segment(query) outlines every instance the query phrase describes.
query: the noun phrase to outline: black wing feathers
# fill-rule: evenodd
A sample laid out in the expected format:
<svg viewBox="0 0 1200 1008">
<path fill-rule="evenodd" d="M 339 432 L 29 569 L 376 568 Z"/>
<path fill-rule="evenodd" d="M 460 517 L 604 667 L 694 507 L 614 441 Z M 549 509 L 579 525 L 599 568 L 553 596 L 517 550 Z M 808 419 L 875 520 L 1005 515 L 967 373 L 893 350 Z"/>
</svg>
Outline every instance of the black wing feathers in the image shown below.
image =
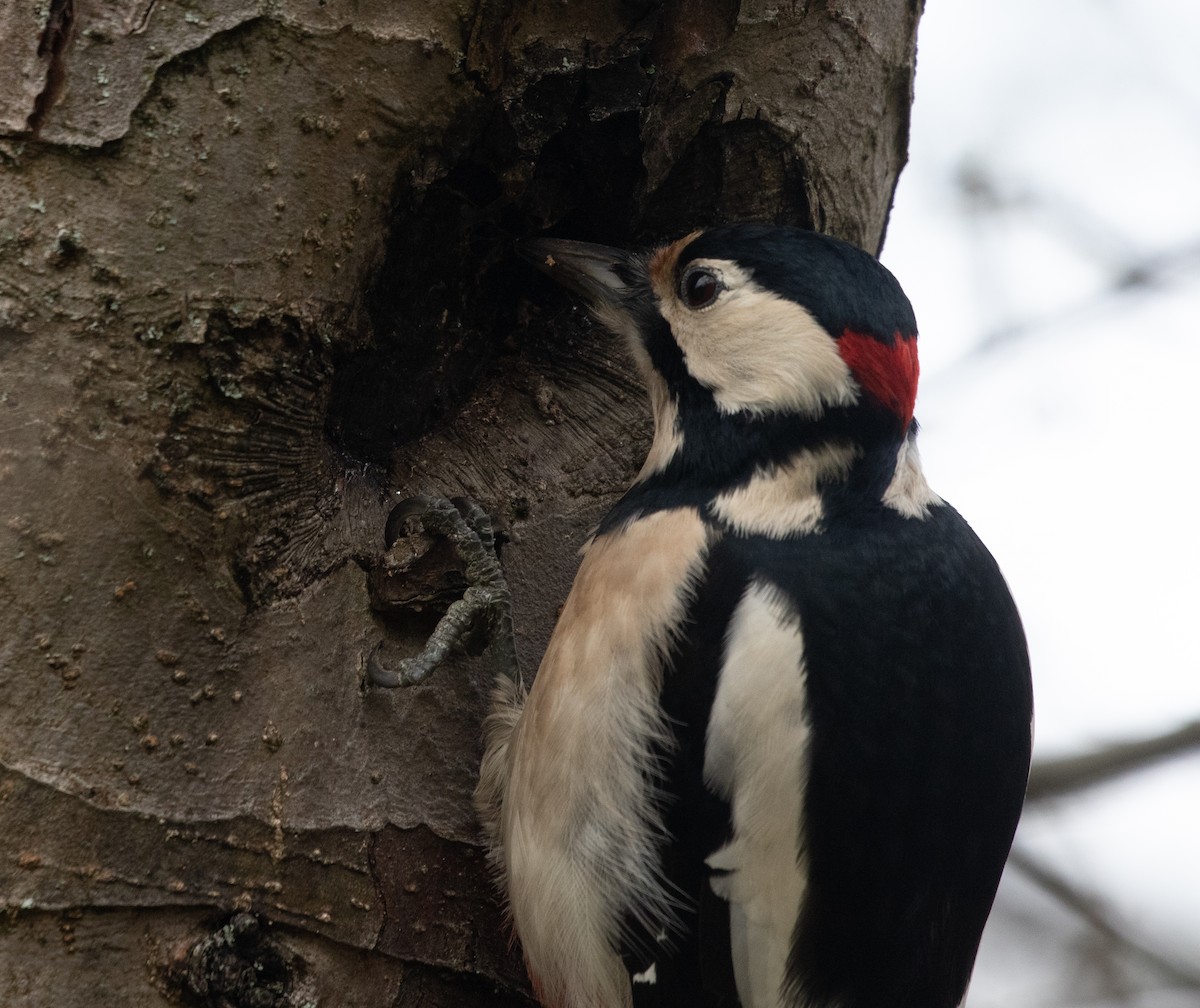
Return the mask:
<svg viewBox="0 0 1200 1008">
<path fill-rule="evenodd" d="M 798 543 L 789 564 L 771 563 L 775 544 L 764 544 L 763 563 L 800 608 L 806 650 L 808 707 L 812 732 L 805 810 L 805 836 L 810 864 L 810 885 L 796 935 L 789 976 L 802 1004 L 836 1003 L 843 1008 L 952 1008 L 961 1001 L 1022 804 L 1030 742 L 1031 690 L 1025 642 L 1016 610 L 995 562 L 956 511 L 941 505 L 923 522 L 887 512 L 868 525 L 840 524 Z"/>
<path fill-rule="evenodd" d="M 715 544 L 661 699 L 675 730 L 676 747 L 665 755 L 668 831 L 675 839 L 664 852 L 666 875 L 687 903 L 683 933 L 656 947 L 657 984 L 634 986 L 637 1008 L 735 1008 L 737 1001 L 729 949 L 728 906 L 711 892 L 705 858 L 729 839 L 729 808 L 703 786 L 704 740 L 730 618 L 752 579 L 769 580 L 796 605 L 802 621 L 811 748 L 804 804 L 804 836 L 810 879 L 788 969 L 794 1004 L 862 1008 L 952 1008 L 961 1000 L 1022 803 L 1030 740 L 1031 689 L 1024 639 L 1013 603 L 995 562 L 956 511 L 940 505 L 921 521 L 881 508 L 837 516 L 823 534 L 785 540 L 725 535 Z M 643 970 L 650 959 L 630 952 L 630 968 Z M 641 948 L 657 945 L 649 935 Z"/>
</svg>

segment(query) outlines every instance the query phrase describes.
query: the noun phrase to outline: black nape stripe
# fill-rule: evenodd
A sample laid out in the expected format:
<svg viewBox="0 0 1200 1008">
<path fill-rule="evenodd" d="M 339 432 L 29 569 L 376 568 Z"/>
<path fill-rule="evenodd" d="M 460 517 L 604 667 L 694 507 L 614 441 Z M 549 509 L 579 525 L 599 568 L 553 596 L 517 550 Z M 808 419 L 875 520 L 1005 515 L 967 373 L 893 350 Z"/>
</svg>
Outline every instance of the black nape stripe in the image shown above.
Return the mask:
<svg viewBox="0 0 1200 1008">
<path fill-rule="evenodd" d="M 684 357 L 645 282 L 633 278 L 624 308 L 636 325 L 653 368 L 661 375 L 675 402 L 683 447 L 663 470 L 634 485 L 601 522 L 598 531 L 601 535 L 641 515 L 677 507 L 694 507 L 703 511 L 716 495 L 747 483 L 761 468 L 786 463 L 799 452 L 846 442 L 859 446 L 863 454 L 850 479 L 840 490 L 835 505 L 844 509 L 865 496 L 878 502 L 892 475 L 904 432 L 893 413 L 867 397 L 852 405 L 829 408 L 819 417 L 787 412 L 757 414 L 747 411 L 731 414 L 719 411 L 712 392 L 689 373 Z M 790 247 L 780 250 L 780 229 L 742 227 L 707 232 L 686 248 L 684 256 L 731 254 L 727 236 L 733 236 L 739 263 L 747 256 L 753 265 L 771 261 L 772 250 L 781 255 L 793 253 Z M 782 229 L 783 237 L 809 253 L 814 262 L 829 256 L 843 257 L 858 270 L 876 278 L 878 287 L 893 291 L 904 303 L 889 307 L 915 328 L 908 304 L 894 279 L 871 256 L 842 242 L 807 232 Z M 752 255 L 759 232 L 774 238 Z M 851 311 L 857 327 L 870 329 L 872 322 Z M 791 291 L 787 296 L 802 297 L 804 292 Z M 632 268 L 645 269 L 639 260 Z M 897 331 L 894 321 L 887 332 Z"/>
<path fill-rule="evenodd" d="M 892 413 L 872 402 L 832 408 L 818 419 L 787 412 L 757 416 L 750 413 L 720 414 L 710 392 L 689 376 L 677 404 L 683 447 L 662 470 L 633 485 L 601 522 L 597 533 L 604 534 L 639 516 L 678 507 L 693 507 L 705 512 L 717 495 L 748 483 L 760 470 L 789 462 L 800 452 L 840 444 L 853 444 L 861 452 L 846 480 L 822 489 L 827 505 L 841 512 L 866 504 L 877 507 L 894 473 L 898 452 L 904 437 Z"/>
</svg>

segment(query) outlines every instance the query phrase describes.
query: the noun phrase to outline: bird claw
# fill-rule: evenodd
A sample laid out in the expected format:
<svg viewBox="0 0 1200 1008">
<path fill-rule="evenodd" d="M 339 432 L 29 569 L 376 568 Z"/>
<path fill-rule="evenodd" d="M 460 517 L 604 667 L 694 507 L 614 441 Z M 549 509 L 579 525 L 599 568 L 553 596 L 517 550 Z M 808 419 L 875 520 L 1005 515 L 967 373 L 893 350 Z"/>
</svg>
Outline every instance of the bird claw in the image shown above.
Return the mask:
<svg viewBox="0 0 1200 1008">
<path fill-rule="evenodd" d="M 371 685 L 386 688 L 416 685 L 424 681 L 454 648 L 467 645 L 482 629 L 485 640 L 491 644 L 504 671 L 515 680 L 519 680 L 511 613 L 511 596 L 498 559 L 490 516 L 475 502 L 466 498 L 453 499 L 419 496 L 400 501 L 391 511 L 385 527 L 385 541 L 389 550 L 398 538 L 411 532 L 417 522 L 427 534 L 447 538 L 464 565 L 468 587 L 461 598 L 454 602 L 436 625 L 420 654 L 391 665 L 382 658 L 383 641 L 374 648 L 367 662 L 366 677 Z"/>
<path fill-rule="evenodd" d="M 433 668 L 423 666 L 419 660 L 408 658 L 400 659 L 395 666 L 386 664 L 380 654 L 383 648 L 382 639 L 372 651 L 367 663 L 367 678 L 372 685 L 383 688 L 405 687 L 419 684 L 427 678 Z"/>
</svg>

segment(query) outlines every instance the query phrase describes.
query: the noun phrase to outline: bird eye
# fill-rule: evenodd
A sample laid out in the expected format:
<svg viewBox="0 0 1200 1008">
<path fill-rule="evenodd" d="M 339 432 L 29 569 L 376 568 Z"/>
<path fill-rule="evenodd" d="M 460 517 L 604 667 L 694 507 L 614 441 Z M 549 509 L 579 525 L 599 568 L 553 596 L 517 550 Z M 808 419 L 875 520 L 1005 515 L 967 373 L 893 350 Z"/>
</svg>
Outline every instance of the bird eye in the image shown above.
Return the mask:
<svg viewBox="0 0 1200 1008">
<path fill-rule="evenodd" d="M 714 303 L 722 288 L 720 280 L 714 272 L 706 269 L 693 269 L 685 274 L 681 283 L 681 298 L 690 308 L 698 310 L 705 308 Z"/>
</svg>

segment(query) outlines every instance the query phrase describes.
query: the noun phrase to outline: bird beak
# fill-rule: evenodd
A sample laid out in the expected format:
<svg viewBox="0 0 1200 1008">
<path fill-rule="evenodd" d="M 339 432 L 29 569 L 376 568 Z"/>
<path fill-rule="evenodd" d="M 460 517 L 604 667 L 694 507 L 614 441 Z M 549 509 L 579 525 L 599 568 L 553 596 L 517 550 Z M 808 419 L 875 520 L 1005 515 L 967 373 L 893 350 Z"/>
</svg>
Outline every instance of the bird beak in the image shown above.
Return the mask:
<svg viewBox="0 0 1200 1008">
<path fill-rule="evenodd" d="M 560 239 L 532 238 L 517 242 L 517 251 L 540 270 L 568 288 L 582 295 L 595 305 L 618 305 L 629 288 L 627 267 L 630 261 L 630 254 L 622 250 L 600 245 Z"/>
</svg>

